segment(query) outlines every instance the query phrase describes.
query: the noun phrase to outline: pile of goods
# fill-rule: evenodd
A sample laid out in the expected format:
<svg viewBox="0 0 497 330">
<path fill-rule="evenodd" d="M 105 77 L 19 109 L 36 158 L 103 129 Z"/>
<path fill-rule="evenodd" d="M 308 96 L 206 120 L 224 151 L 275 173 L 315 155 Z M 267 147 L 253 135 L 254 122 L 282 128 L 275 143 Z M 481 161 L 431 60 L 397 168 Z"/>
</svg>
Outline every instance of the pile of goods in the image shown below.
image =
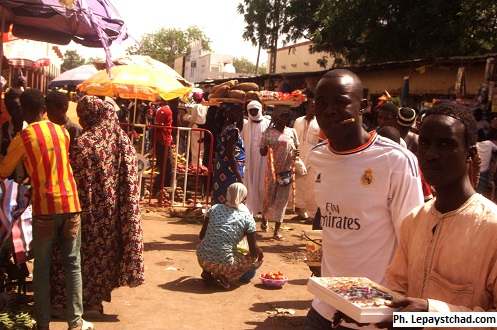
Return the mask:
<svg viewBox="0 0 497 330">
<path fill-rule="evenodd" d="M 34 329 L 36 324 L 35 320 L 32 317 L 28 312 L 17 312 L 19 313 L 12 312 L 10 313 L 6 312 L 2 312 L 0 315 L 0 329 L 14 330 L 30 329 Z"/>
<path fill-rule="evenodd" d="M 263 91 L 259 92 L 259 97 L 262 102 L 268 105 L 295 105 L 295 106 L 299 105 L 307 100 L 306 95 L 300 90 L 296 90 L 291 93 L 287 93 L 268 91 Z"/>
<path fill-rule="evenodd" d="M 261 274 L 260 277 L 259 277 L 263 285 L 273 288 L 279 288 L 283 287 L 288 281 L 288 277 L 284 276 L 282 272 L 278 271 L 279 272 L 273 272 Z"/>
<path fill-rule="evenodd" d="M 393 310 L 386 304 L 393 300 L 394 293 L 388 289 L 364 277 L 310 277 L 308 284 L 308 290 L 321 300 L 360 323 L 377 323 L 390 320 L 392 316 Z"/>
<path fill-rule="evenodd" d="M 271 272 L 262 274 L 261 277 L 265 279 L 276 280 L 282 280 L 286 279 L 286 278 L 282 272 L 280 271 L 276 272 Z"/>
<path fill-rule="evenodd" d="M 248 82 L 240 83 L 236 80 L 230 80 L 230 81 L 214 86 L 209 97 L 210 104 L 214 105 L 214 104 L 222 102 L 233 102 L 244 103 L 252 100 L 256 100 L 267 105 L 281 105 L 298 106 L 307 100 L 305 94 L 300 90 L 296 90 L 291 93 L 287 93 L 268 91 L 259 91 L 259 87 L 256 83 Z"/>
<path fill-rule="evenodd" d="M 200 176 L 208 176 L 209 174 L 208 168 L 204 166 L 200 166 L 198 167 L 195 165 L 193 165 L 192 164 L 188 166 L 188 174 L 193 176 L 198 174 Z M 186 173 L 186 168 L 184 163 L 178 163 L 177 172 L 177 173 L 182 174 Z"/>
<path fill-rule="evenodd" d="M 308 266 L 315 267 L 321 267 L 322 251 L 322 230 L 310 230 L 304 232 L 304 238 L 307 240 L 306 245 L 306 256 L 305 261 Z"/>
<path fill-rule="evenodd" d="M 209 100 L 215 101 L 218 100 L 230 100 L 236 102 L 243 103 L 247 101 L 259 99 L 258 95 L 259 87 L 256 83 L 247 82 L 243 83 L 239 83 L 238 80 L 230 80 L 230 81 L 214 86 L 210 95 L 209 96 Z"/>
<path fill-rule="evenodd" d="M 356 278 L 338 278 L 340 279 L 328 280 L 327 286 L 329 289 L 338 294 L 352 303 L 360 307 L 375 307 L 384 306 L 386 302 L 392 300 L 392 296 L 382 291 L 371 285 L 371 282 Z"/>
</svg>

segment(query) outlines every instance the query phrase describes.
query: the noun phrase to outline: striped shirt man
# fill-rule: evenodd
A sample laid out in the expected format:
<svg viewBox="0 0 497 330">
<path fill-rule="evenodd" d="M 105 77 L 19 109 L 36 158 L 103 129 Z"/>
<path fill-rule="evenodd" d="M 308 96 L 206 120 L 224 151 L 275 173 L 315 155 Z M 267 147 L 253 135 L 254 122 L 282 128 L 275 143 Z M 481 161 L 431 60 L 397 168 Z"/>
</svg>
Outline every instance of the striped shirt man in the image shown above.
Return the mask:
<svg viewBox="0 0 497 330">
<path fill-rule="evenodd" d="M 13 139 L 8 149 L 7 154 L 0 164 L 0 177 L 6 177 L 10 175 L 18 163 L 22 160 L 30 177 L 33 190 L 33 215 L 44 215 L 76 213 L 81 211 L 76 185 L 68 155 L 70 140 L 69 134 L 64 128 L 49 121 L 39 121 L 31 124 Z"/>
</svg>

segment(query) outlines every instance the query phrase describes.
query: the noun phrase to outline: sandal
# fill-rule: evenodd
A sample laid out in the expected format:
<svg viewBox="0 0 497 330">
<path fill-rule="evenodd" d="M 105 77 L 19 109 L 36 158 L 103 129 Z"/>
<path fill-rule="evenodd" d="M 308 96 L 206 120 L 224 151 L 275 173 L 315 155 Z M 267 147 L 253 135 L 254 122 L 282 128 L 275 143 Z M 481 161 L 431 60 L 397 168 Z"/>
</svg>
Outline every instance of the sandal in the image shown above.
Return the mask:
<svg viewBox="0 0 497 330">
<path fill-rule="evenodd" d="M 266 232 L 268 231 L 268 221 L 263 221 L 261 224 L 261 231 Z"/>
<path fill-rule="evenodd" d="M 283 241 L 284 239 L 284 238 L 281 234 L 277 233 L 279 234 L 274 234 L 273 237 L 273 239 L 280 241 Z"/>
<path fill-rule="evenodd" d="M 226 278 L 222 277 L 216 279 L 218 284 L 225 289 L 230 289 L 231 286 L 229 282 Z"/>
</svg>

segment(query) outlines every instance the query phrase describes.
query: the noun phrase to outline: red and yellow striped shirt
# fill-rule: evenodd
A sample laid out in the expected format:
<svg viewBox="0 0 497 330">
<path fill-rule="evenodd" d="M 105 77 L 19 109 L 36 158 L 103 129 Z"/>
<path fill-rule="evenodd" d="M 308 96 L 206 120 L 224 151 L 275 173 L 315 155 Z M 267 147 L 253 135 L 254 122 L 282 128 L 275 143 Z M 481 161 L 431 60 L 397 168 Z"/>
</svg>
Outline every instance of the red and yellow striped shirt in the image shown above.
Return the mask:
<svg viewBox="0 0 497 330">
<path fill-rule="evenodd" d="M 69 159 L 68 153 L 70 141 L 69 134 L 64 128 L 49 121 L 40 121 L 31 124 L 12 140 L 6 156 L 0 164 L 0 177 L 4 178 L 10 175 L 22 159 L 30 177 L 33 190 L 33 215 L 44 215 L 74 213 L 81 211 L 76 185 Z"/>
</svg>

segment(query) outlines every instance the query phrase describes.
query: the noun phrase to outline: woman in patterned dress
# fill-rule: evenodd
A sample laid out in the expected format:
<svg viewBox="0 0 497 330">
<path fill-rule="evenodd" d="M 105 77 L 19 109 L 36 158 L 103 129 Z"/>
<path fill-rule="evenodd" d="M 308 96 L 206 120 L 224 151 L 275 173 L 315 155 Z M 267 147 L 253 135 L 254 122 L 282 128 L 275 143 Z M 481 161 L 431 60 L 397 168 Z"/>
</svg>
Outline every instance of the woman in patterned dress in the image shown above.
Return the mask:
<svg viewBox="0 0 497 330">
<path fill-rule="evenodd" d="M 71 155 L 71 161 L 82 207 L 81 224 L 82 235 L 81 250 L 81 259 L 83 286 L 83 299 L 85 312 L 92 310 L 103 313 L 102 301 L 110 301 L 112 290 L 121 286 L 138 286 L 144 282 L 143 235 L 139 207 L 139 197 L 136 152 L 129 138 L 119 125 L 116 113 L 108 103 L 94 96 L 86 96 L 78 103 L 77 111 L 83 131 L 82 135 L 76 139 Z M 61 278 L 62 270 L 55 264 L 52 270 L 53 305 L 64 305 L 64 282 Z"/>
<path fill-rule="evenodd" d="M 274 111 L 272 125 L 265 132 L 261 140 L 261 155 L 265 156 L 268 155 L 268 169 L 266 172 L 265 192 L 264 201 L 262 230 L 267 232 L 268 222 L 270 220 L 275 222 L 275 226 L 273 238 L 279 240 L 283 239 L 280 233 L 281 226 L 288 202 L 293 180 L 293 166 L 295 158 L 298 154 L 298 146 L 299 144 L 295 129 L 287 127 L 290 120 L 290 109 L 286 107 L 277 107 Z"/>
<path fill-rule="evenodd" d="M 247 195 L 247 188 L 241 183 L 233 183 L 228 187 L 226 200 L 225 204 L 216 204 L 209 211 L 200 233 L 201 242 L 196 250 L 199 263 L 203 270 L 202 278 L 208 282 L 215 282 L 228 289 L 233 282 L 239 281 L 246 284 L 255 274 L 255 270 L 262 263 L 263 254 L 256 244 L 256 228 L 254 219 L 247 207 L 243 204 Z M 249 254 L 243 255 L 237 251 L 237 245 L 246 235 L 249 247 Z"/>
<path fill-rule="evenodd" d="M 239 182 L 243 182 L 243 178 L 245 165 L 245 152 L 242 138 L 238 126 L 243 123 L 243 111 L 241 106 L 237 104 L 223 104 L 222 111 L 224 111 L 225 123 L 217 142 L 215 158 L 215 165 L 213 179 L 213 204 L 223 204 L 226 200 L 226 193 L 227 189 L 232 183 Z"/>
</svg>

